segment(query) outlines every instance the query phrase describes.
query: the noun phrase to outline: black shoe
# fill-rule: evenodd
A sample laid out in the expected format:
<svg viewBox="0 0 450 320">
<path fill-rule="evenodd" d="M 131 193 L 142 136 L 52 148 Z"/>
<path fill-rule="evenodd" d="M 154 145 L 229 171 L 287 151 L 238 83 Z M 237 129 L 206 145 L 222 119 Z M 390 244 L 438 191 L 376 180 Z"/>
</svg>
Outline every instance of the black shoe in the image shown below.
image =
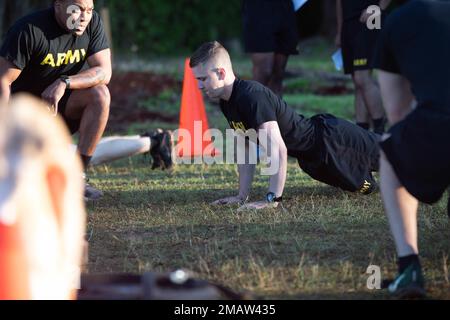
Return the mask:
<svg viewBox="0 0 450 320">
<path fill-rule="evenodd" d="M 139 136 L 144 137 L 149 137 L 151 142 L 150 149 L 148 152 L 144 153 L 144 156 L 150 156 L 151 160 L 152 167 L 151 168 L 152 170 L 163 167 L 162 166 L 161 161 L 161 159 L 157 150 L 156 146 L 158 143 L 155 136 L 163 132 L 163 130 L 159 128 L 158 129 L 145 132 Z"/>
<path fill-rule="evenodd" d="M 397 275 L 396 279 L 388 285 L 388 291 L 397 298 L 402 299 L 407 299 L 424 298 L 426 294 L 424 287 L 424 279 L 420 265 L 416 263 L 411 263 L 402 273 Z"/>
<path fill-rule="evenodd" d="M 168 130 L 164 130 L 163 133 L 157 134 L 155 138 L 159 141 L 158 152 L 159 155 L 163 165 L 163 170 L 166 169 L 170 169 L 173 167 L 172 152 L 173 147 L 172 132 Z"/>
<path fill-rule="evenodd" d="M 172 132 L 168 130 L 156 129 L 158 130 L 146 132 L 140 136 L 145 137 L 149 137 L 151 140 L 151 147 L 149 153 L 152 158 L 152 170 L 157 168 L 166 169 L 171 169 L 173 165 L 172 154 L 173 141 L 172 138 Z"/>
</svg>

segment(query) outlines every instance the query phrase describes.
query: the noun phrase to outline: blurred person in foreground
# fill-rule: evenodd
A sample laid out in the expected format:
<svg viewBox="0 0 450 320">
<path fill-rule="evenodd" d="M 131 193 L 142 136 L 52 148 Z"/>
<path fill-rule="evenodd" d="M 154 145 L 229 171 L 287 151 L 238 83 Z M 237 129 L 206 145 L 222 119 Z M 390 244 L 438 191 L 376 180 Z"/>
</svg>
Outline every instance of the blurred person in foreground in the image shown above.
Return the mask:
<svg viewBox="0 0 450 320">
<path fill-rule="evenodd" d="M 69 151 L 70 138 L 69 133 L 60 118 L 51 117 L 42 103 L 34 98 L 19 96 L 12 99 L 9 105 L 3 104 L 0 108 L 0 299 L 26 300 L 31 299 L 75 299 L 80 277 L 80 268 L 84 243 L 85 223 L 86 216 L 84 207 L 83 194 L 82 166 L 78 156 Z"/>
<path fill-rule="evenodd" d="M 431 204 L 438 201 L 450 184 L 450 150 L 449 146 L 450 128 L 450 78 L 448 72 L 450 65 L 449 59 L 450 43 L 450 1 L 420 1 L 410 1 L 390 15 L 383 26 L 376 59 L 375 66 L 379 71 L 379 80 L 383 102 L 391 128 L 381 141 L 380 186 L 385 209 L 394 239 L 398 257 L 398 275 L 389 286 L 389 291 L 396 296 L 403 298 L 423 297 L 425 293 L 424 277 L 419 257 L 417 215 L 419 201 Z"/>
</svg>

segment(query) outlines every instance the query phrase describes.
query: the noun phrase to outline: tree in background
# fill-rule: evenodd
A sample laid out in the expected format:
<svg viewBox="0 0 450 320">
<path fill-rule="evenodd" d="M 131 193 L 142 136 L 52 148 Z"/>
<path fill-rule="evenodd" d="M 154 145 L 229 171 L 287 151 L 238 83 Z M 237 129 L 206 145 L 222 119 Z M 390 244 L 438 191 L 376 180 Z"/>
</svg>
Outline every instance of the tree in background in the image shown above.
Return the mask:
<svg viewBox="0 0 450 320">
<path fill-rule="evenodd" d="M 215 1 L 197 0 L 173 0 L 169 1 L 151 0 L 142 1 L 126 0 L 108 0 L 107 5 L 110 11 L 112 23 L 112 32 L 114 36 L 114 47 L 119 50 L 128 50 L 132 48 L 141 55 L 168 54 L 176 54 L 180 52 L 189 52 L 193 50 L 202 42 L 214 39 L 223 40 L 240 36 L 241 24 L 240 0 Z"/>
<path fill-rule="evenodd" d="M 127 52 L 131 51 L 143 56 L 148 56 L 160 54 L 177 54 L 190 52 L 203 42 L 215 39 L 226 44 L 230 40 L 241 40 L 241 0 L 173 0 L 169 1 L 155 0 L 138 1 L 134 0 L 95 0 L 95 5 L 97 10 L 104 6 L 109 7 L 114 46 L 117 51 Z M 332 38 L 335 33 L 335 1 L 325 0 L 310 0 L 298 14 L 298 27 L 302 38 L 320 34 Z M 54 0 L 0 0 L 0 39 L 17 19 L 35 10 L 50 6 Z"/>
<path fill-rule="evenodd" d="M 16 20 L 30 12 L 37 9 L 48 7 L 53 2 L 50 0 L 2 0 L 0 3 L 0 37 L 3 38 L 3 36 Z"/>
</svg>

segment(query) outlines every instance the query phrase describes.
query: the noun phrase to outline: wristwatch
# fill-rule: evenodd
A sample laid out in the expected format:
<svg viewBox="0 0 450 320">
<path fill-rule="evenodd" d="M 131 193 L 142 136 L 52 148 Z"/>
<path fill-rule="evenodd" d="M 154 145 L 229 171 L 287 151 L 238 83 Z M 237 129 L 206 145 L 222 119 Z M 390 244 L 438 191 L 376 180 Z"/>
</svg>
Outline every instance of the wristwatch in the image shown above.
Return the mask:
<svg viewBox="0 0 450 320">
<path fill-rule="evenodd" d="M 66 89 L 70 89 L 70 80 L 69 76 L 63 75 L 60 78 L 60 80 L 66 84 Z"/>
<path fill-rule="evenodd" d="M 271 192 L 270 192 L 268 193 L 267 193 L 266 197 L 266 201 L 269 203 L 280 202 L 282 201 L 282 197 L 280 196 L 281 197 L 276 197 L 275 193 Z"/>
</svg>

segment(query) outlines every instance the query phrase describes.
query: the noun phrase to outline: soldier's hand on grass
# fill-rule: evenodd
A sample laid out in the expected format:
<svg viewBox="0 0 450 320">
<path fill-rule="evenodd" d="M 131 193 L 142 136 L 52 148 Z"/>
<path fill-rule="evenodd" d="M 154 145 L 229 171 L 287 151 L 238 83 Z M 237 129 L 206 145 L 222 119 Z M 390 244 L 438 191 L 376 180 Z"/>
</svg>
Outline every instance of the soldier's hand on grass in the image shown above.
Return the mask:
<svg viewBox="0 0 450 320">
<path fill-rule="evenodd" d="M 242 206 L 238 209 L 238 211 L 253 210 L 259 210 L 269 208 L 275 208 L 277 207 L 279 203 L 278 202 L 274 202 L 270 203 L 266 201 L 256 201 L 258 202 L 254 202 L 248 203 Z"/>
<path fill-rule="evenodd" d="M 42 99 L 49 105 L 49 112 L 54 116 L 56 116 L 58 112 L 58 104 L 62 97 L 64 96 L 66 88 L 66 84 L 62 81 L 58 79 L 45 90 L 41 95 Z"/>
<path fill-rule="evenodd" d="M 217 200 L 211 203 L 213 205 L 222 205 L 239 204 L 243 204 L 247 199 L 247 197 L 243 197 L 238 195 L 239 196 L 233 196 L 220 199 Z"/>
</svg>

